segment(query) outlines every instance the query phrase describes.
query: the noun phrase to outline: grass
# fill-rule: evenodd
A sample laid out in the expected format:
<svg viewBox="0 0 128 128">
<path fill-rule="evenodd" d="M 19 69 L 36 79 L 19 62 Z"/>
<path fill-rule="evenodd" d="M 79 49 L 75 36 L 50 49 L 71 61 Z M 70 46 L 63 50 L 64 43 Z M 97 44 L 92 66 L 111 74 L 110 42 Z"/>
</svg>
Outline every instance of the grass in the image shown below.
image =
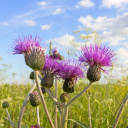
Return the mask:
<svg viewBox="0 0 128 128">
<path fill-rule="evenodd" d="M 121 102 L 124 98 L 125 97 L 128 90 L 128 86 L 125 83 L 121 82 L 116 82 L 112 84 L 112 83 L 105 85 L 93 84 L 89 91 L 85 93 L 78 99 L 69 107 L 69 119 L 73 119 L 78 120 L 85 124 L 89 126 L 88 113 L 88 97 L 90 97 L 90 101 L 92 122 L 92 127 L 95 128 L 111 128 L 113 124 L 116 117 L 116 112 L 119 107 Z M 18 122 L 19 115 L 20 111 L 21 108 L 25 98 L 30 89 L 31 85 L 10 85 L 6 84 L 0 86 L 0 104 L 2 104 L 2 102 L 6 100 L 8 101 L 10 105 L 8 109 L 9 112 L 12 120 L 16 123 Z M 28 127 L 29 128 L 32 126 L 30 125 L 35 125 L 37 124 L 36 113 L 36 108 L 34 108 L 28 103 L 23 117 L 22 124 L 23 125 Z M 0 108 L 0 128 L 11 128 L 9 121 L 7 119 L 7 115 L 5 110 L 1 107 Z M 126 105 L 126 106 L 119 121 L 117 128 L 126 128 L 127 125 L 128 127 L 128 105 Z M 47 94 L 45 94 L 45 98 L 47 103 L 48 109 L 53 120 L 54 122 L 54 105 L 50 98 L 49 98 Z M 46 128 L 50 128 L 42 107 L 42 105 L 40 105 L 40 112 L 41 126 Z M 69 95 L 70 100 L 74 95 L 78 94 L 87 84 L 81 81 L 76 85 L 75 86 L 75 93 Z M 61 84 L 63 83 L 59 83 L 59 96 L 62 92 L 63 93 Z M 68 124 L 68 128 L 72 128 L 73 124 L 69 121 Z M 54 87 L 52 87 L 53 92 L 54 91 Z M 58 117 L 59 119 L 59 115 L 58 113 Z"/>
</svg>

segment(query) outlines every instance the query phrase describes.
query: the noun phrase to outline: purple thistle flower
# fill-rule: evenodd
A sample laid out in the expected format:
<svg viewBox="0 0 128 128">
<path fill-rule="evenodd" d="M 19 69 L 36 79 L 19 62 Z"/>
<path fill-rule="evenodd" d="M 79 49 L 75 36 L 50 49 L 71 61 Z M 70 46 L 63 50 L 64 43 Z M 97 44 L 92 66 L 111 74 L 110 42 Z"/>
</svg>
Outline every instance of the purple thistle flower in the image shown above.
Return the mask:
<svg viewBox="0 0 128 128">
<path fill-rule="evenodd" d="M 63 60 L 64 58 L 65 57 L 61 56 L 57 49 L 58 48 L 54 48 L 53 50 L 52 48 L 52 55 L 49 56 L 53 59 Z"/>
<path fill-rule="evenodd" d="M 38 125 L 33 125 L 35 126 L 31 126 L 31 128 L 43 128 Z"/>
<path fill-rule="evenodd" d="M 53 48 L 55 49 L 52 49 L 52 54 L 55 54 L 57 52 L 58 54 L 57 48 Z"/>
<path fill-rule="evenodd" d="M 34 38 L 33 39 L 32 35 L 28 35 L 30 36 L 23 36 L 21 39 L 20 36 L 17 40 L 16 38 L 11 47 L 13 49 L 12 53 L 15 54 L 22 54 L 29 51 L 31 48 L 31 47 L 36 46 L 37 47 L 41 47 L 40 41 L 41 43 L 41 38 L 37 36 Z"/>
<path fill-rule="evenodd" d="M 61 63 L 61 68 L 59 74 L 60 77 L 65 80 L 63 86 L 63 91 L 67 92 L 68 93 L 73 93 L 74 91 L 74 87 L 75 87 L 74 85 L 78 78 L 83 78 L 84 76 L 84 71 L 82 71 L 82 69 L 83 67 L 85 71 L 85 69 L 84 66 L 79 62 L 68 60 L 63 60 Z"/>
<path fill-rule="evenodd" d="M 41 84 L 43 87 L 50 88 L 53 86 L 54 76 L 57 76 L 58 74 L 59 71 L 60 73 L 60 63 L 56 60 L 58 59 L 54 59 L 48 56 L 46 56 L 45 59 L 45 64 L 43 70 L 42 68 L 42 73 L 43 71 L 45 75 L 41 81 Z"/>
<path fill-rule="evenodd" d="M 95 82 L 100 80 L 101 76 L 101 70 L 102 70 L 107 73 L 107 71 L 101 68 L 104 66 L 108 66 L 111 67 L 113 62 L 117 59 L 113 57 L 116 55 L 113 51 L 114 50 L 108 49 L 110 48 L 102 45 L 98 45 L 96 42 L 93 46 L 93 44 L 90 44 L 90 46 L 85 45 L 85 46 L 81 48 L 81 53 L 83 54 L 79 57 L 79 61 L 82 62 L 84 62 L 86 67 L 86 65 L 89 65 L 89 68 L 87 72 L 87 77 L 90 82 Z"/>
<path fill-rule="evenodd" d="M 59 76 L 63 79 L 68 79 L 66 78 L 71 79 L 72 79 L 72 78 L 76 80 L 78 79 L 76 78 L 83 78 L 84 76 L 84 71 L 82 71 L 86 69 L 84 67 L 80 62 L 68 60 L 63 60 L 61 63 L 61 68 L 60 69 Z"/>
<path fill-rule="evenodd" d="M 107 66 L 111 67 L 113 62 L 115 62 L 116 58 L 112 58 L 116 55 L 113 51 L 114 50 L 108 49 L 110 48 L 102 45 L 98 45 L 96 42 L 94 46 L 94 44 L 90 44 L 90 46 L 86 45 L 85 46 L 81 48 L 81 53 L 83 54 L 79 57 L 79 61 L 82 62 L 84 62 L 86 66 L 89 65 L 89 66 L 92 65 L 92 66 L 95 65 L 99 65 L 100 67 Z M 102 68 L 100 69 L 104 71 L 106 71 L 102 69 Z"/>
<path fill-rule="evenodd" d="M 46 75 L 46 73 L 50 73 L 54 75 L 55 77 L 60 71 L 60 64 L 55 58 L 54 61 L 51 57 L 47 56 L 45 58 L 45 64 L 43 70 L 42 68 L 42 73 L 43 71 Z"/>
</svg>

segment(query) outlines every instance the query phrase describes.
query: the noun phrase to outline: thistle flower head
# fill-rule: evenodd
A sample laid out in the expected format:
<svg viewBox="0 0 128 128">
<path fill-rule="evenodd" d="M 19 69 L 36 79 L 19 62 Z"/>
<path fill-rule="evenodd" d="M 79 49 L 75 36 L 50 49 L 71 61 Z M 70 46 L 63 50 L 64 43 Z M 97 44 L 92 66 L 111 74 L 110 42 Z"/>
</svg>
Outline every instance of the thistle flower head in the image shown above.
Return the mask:
<svg viewBox="0 0 128 128">
<path fill-rule="evenodd" d="M 45 58 L 45 64 L 43 70 L 42 68 L 42 72 L 46 73 L 45 74 L 49 73 L 54 75 L 55 77 L 60 71 L 60 64 L 55 58 L 54 61 L 51 57 L 47 56 Z"/>
<path fill-rule="evenodd" d="M 52 55 L 50 55 L 51 58 L 56 59 L 63 60 L 64 58 L 65 57 L 61 56 L 57 49 L 58 48 L 54 48 L 53 50 L 52 48 Z"/>
<path fill-rule="evenodd" d="M 44 67 L 45 61 L 45 49 L 40 47 L 32 47 L 29 51 L 25 53 L 25 61 L 26 65 L 33 69 L 34 70 L 40 70 Z"/>
<path fill-rule="evenodd" d="M 90 65 L 88 66 L 93 65 L 99 65 L 100 67 L 105 66 L 112 66 L 112 63 L 117 59 L 113 57 L 116 55 L 113 51 L 114 50 L 108 49 L 110 48 L 102 45 L 98 45 L 97 43 L 93 44 L 90 44 L 90 46 L 86 45 L 85 46 L 81 48 L 81 53 L 83 54 L 79 57 L 79 61 L 82 62 L 86 63 L 84 64 L 86 65 Z M 102 68 L 101 69 L 104 71 Z"/>
<path fill-rule="evenodd" d="M 32 35 L 28 35 L 30 36 L 24 36 L 21 38 L 20 36 L 17 40 L 16 38 L 11 47 L 13 49 L 12 53 L 15 54 L 24 54 L 24 53 L 29 51 L 31 48 L 32 47 L 36 46 L 37 47 L 41 47 L 40 41 L 41 43 L 41 38 L 37 36 L 34 38 L 33 39 Z"/>
<path fill-rule="evenodd" d="M 55 49 L 52 49 L 52 54 L 55 55 L 53 54 L 58 53 L 57 48 L 53 48 Z"/>
<path fill-rule="evenodd" d="M 68 60 L 63 60 L 61 63 L 61 65 L 60 72 L 58 73 L 61 78 L 65 80 L 66 79 L 72 79 L 77 80 L 77 78 L 84 78 L 84 72 L 85 68 L 80 62 Z"/>
<path fill-rule="evenodd" d="M 84 77 L 84 71 L 82 71 L 82 67 L 83 67 L 81 63 L 69 60 L 64 60 L 61 64 L 61 66 L 62 64 L 61 69 L 59 73 L 59 76 L 63 79 L 65 80 L 63 86 L 63 91 L 64 91 L 68 93 L 73 93 L 74 91 L 74 85 L 77 80 L 77 78 L 81 78 Z"/>
</svg>

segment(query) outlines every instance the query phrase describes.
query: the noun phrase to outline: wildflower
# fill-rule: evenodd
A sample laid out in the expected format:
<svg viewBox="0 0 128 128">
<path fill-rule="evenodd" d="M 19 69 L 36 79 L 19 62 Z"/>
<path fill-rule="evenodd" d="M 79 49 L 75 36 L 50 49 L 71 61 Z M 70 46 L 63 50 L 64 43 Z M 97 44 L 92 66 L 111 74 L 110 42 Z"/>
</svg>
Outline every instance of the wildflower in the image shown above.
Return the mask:
<svg viewBox="0 0 128 128">
<path fill-rule="evenodd" d="M 43 70 L 42 68 L 42 73 L 43 71 L 45 75 L 41 81 L 41 85 L 44 87 L 51 88 L 53 85 L 54 76 L 58 76 L 57 75 L 60 70 L 60 63 L 55 59 L 54 61 L 51 57 L 47 56 L 45 58 L 45 64 Z"/>
<path fill-rule="evenodd" d="M 98 45 L 96 42 L 94 46 L 94 44 L 90 44 L 90 46 L 85 45 L 85 46 L 81 48 L 81 53 L 83 54 L 79 57 L 79 61 L 82 62 L 84 62 L 85 66 L 89 65 L 89 68 L 87 72 L 87 78 L 90 79 L 88 80 L 92 82 L 99 81 L 101 77 L 101 70 L 104 70 L 102 71 L 107 72 L 103 69 L 101 68 L 104 66 L 111 67 L 113 63 L 113 62 L 117 59 L 113 58 L 116 54 L 112 51 L 114 50 L 108 49 L 110 48 L 102 45 Z"/>
<path fill-rule="evenodd" d="M 31 126 L 31 128 L 42 128 L 38 125 L 33 125 L 35 126 Z"/>
<path fill-rule="evenodd" d="M 5 100 L 2 104 L 2 107 L 5 108 L 9 107 L 9 103 L 6 101 Z"/>
<path fill-rule="evenodd" d="M 34 70 L 40 70 L 44 67 L 45 61 L 45 49 L 41 47 L 40 41 L 42 40 L 40 38 L 36 36 L 35 38 L 32 38 L 32 35 L 28 36 L 25 36 L 21 38 L 20 37 L 14 41 L 13 45 L 12 46 L 13 52 L 11 53 L 16 54 L 24 54 L 25 60 L 26 65 L 33 69 Z"/>
<path fill-rule="evenodd" d="M 68 93 L 70 93 L 74 92 L 74 85 L 78 78 L 83 78 L 84 76 L 84 71 L 81 70 L 84 68 L 82 64 L 81 63 L 69 60 L 63 60 L 63 62 L 61 64 L 61 68 L 59 74 L 60 77 L 65 80 L 63 86 L 63 90 Z"/>
<path fill-rule="evenodd" d="M 56 59 L 63 60 L 64 58 L 64 57 L 60 55 L 60 54 L 55 47 L 53 50 L 52 48 L 52 55 L 50 55 L 51 58 Z"/>
<path fill-rule="evenodd" d="M 29 99 L 32 106 L 39 106 L 41 103 L 40 97 L 37 91 L 35 91 L 29 94 Z"/>
</svg>

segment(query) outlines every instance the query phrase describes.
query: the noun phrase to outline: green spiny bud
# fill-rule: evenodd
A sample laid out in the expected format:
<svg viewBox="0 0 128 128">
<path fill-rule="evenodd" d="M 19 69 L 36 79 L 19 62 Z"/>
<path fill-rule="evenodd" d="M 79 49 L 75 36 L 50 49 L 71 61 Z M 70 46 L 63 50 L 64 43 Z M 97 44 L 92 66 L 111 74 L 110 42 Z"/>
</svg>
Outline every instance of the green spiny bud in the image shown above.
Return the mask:
<svg viewBox="0 0 128 128">
<path fill-rule="evenodd" d="M 34 70 L 39 70 L 43 69 L 43 68 L 45 64 L 45 49 L 44 48 L 36 47 L 32 47 L 30 51 L 29 52 L 25 52 L 25 61 L 26 65 L 33 69 Z"/>
<path fill-rule="evenodd" d="M 39 106 L 41 104 L 41 100 L 39 95 L 37 91 L 35 91 L 29 94 L 29 99 L 32 106 Z"/>
<path fill-rule="evenodd" d="M 34 72 L 31 72 L 29 77 L 32 81 L 33 80 L 35 79 L 34 74 Z"/>
<path fill-rule="evenodd" d="M 95 82 L 100 80 L 101 76 L 101 66 L 97 65 L 90 65 L 90 66 L 87 72 L 87 77 L 90 82 Z"/>
<path fill-rule="evenodd" d="M 53 86 L 54 77 L 53 74 L 48 74 L 50 73 L 46 74 L 45 75 L 41 81 L 41 84 L 43 87 L 50 88 Z"/>
<path fill-rule="evenodd" d="M 6 101 L 5 100 L 2 104 L 2 107 L 5 108 L 9 107 L 9 103 Z"/>
<path fill-rule="evenodd" d="M 76 122 L 73 127 L 74 128 L 81 128 Z"/>
<path fill-rule="evenodd" d="M 45 88 L 43 87 L 41 87 L 42 93 L 45 94 L 46 92 Z"/>
<path fill-rule="evenodd" d="M 63 102 L 67 102 L 68 98 L 68 94 L 66 93 L 62 93 L 60 97 L 60 101 Z"/>
</svg>

